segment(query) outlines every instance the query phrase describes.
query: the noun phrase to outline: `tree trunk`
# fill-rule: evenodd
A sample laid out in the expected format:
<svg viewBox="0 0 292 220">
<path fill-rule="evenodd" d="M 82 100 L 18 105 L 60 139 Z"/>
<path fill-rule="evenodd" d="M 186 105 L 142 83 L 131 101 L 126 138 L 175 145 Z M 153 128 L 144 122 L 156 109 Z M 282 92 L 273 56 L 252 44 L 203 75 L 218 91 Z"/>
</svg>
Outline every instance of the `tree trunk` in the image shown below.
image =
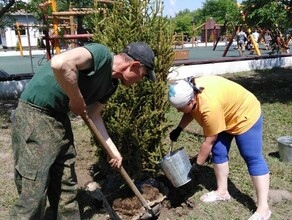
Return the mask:
<svg viewBox="0 0 292 220">
<path fill-rule="evenodd" d="M 8 12 L 11 7 L 15 4 L 15 0 L 10 0 L 9 3 L 0 10 L 0 18 L 6 13 Z"/>
</svg>

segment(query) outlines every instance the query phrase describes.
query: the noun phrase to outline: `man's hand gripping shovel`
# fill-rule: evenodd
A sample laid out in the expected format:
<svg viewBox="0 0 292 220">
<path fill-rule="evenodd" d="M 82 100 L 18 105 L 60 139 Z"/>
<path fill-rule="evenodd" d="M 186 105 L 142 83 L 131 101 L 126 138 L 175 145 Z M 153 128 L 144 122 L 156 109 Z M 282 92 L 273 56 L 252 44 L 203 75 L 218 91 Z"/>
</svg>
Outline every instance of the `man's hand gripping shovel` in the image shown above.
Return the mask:
<svg viewBox="0 0 292 220">
<path fill-rule="evenodd" d="M 129 176 L 123 167 L 124 166 L 120 166 L 120 168 L 118 168 L 118 170 L 125 181 L 137 197 L 144 208 L 146 209 L 147 213 L 145 213 L 142 217 L 146 218 L 148 217 L 157 218 L 157 213 L 158 215 L 159 210 L 155 209 L 155 207 L 152 209 L 146 201 Z M 113 158 L 114 156 L 112 152 L 106 142 L 103 138 L 101 134 L 93 122 L 88 116 L 89 115 L 84 115 L 82 116 L 81 116 L 85 123 L 88 127 L 96 139 L 101 143 L 102 147 L 110 158 Z"/>
</svg>

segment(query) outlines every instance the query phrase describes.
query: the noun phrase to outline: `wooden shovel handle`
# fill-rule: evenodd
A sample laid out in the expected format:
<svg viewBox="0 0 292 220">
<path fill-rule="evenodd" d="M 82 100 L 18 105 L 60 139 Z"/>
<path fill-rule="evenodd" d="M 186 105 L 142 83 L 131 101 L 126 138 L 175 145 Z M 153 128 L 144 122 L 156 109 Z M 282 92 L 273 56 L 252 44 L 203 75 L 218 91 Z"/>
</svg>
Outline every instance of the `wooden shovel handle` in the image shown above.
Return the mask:
<svg viewBox="0 0 292 220">
<path fill-rule="evenodd" d="M 134 193 L 136 195 L 143 206 L 147 211 L 147 212 L 153 216 L 154 214 L 151 208 L 144 198 L 131 179 L 123 167 L 124 166 L 120 166 L 118 169 L 121 175 L 125 181 Z M 82 116 L 82 120 L 83 119 L 85 123 L 93 134 L 96 139 L 101 143 L 102 147 L 110 158 L 114 158 L 114 154 L 113 153 L 99 131 L 96 127 L 92 120 L 87 116 Z"/>
</svg>

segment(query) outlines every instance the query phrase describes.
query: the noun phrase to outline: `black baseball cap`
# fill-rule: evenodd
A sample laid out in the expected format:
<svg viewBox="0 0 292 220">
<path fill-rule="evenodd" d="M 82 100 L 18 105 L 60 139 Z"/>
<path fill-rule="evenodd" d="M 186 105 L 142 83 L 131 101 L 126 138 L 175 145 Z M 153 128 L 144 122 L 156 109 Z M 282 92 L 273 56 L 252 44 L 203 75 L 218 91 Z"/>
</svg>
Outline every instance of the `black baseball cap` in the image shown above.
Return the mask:
<svg viewBox="0 0 292 220">
<path fill-rule="evenodd" d="M 140 42 L 133 42 L 126 46 L 123 51 L 125 53 L 131 57 L 135 60 L 138 61 L 144 65 L 148 70 L 148 74 L 147 76 L 150 80 L 155 81 L 156 81 L 156 79 L 154 69 L 154 59 L 155 55 L 153 51 L 146 43 Z"/>
</svg>

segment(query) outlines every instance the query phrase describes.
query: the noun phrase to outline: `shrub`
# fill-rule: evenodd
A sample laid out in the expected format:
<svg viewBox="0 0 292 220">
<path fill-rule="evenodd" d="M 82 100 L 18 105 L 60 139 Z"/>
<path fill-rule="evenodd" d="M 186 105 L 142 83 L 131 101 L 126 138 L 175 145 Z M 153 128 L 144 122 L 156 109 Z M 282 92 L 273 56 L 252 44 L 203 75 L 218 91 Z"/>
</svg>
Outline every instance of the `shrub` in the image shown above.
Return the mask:
<svg viewBox="0 0 292 220">
<path fill-rule="evenodd" d="M 172 46 L 173 42 L 172 31 L 168 22 L 162 15 L 161 1 L 156 1 L 152 2 L 136 0 L 132 1 L 123 1 L 114 2 L 113 8 L 107 10 L 105 18 L 96 13 L 93 19 L 94 27 L 95 25 L 94 41 L 106 45 L 116 53 L 120 52 L 128 43 L 140 41 L 145 42 L 152 47 L 156 54 L 155 65 L 155 70 L 158 82 L 153 83 L 148 80 L 144 80 L 130 87 L 125 87 L 121 85 L 105 107 L 103 118 L 109 133 L 114 142 L 124 158 L 123 165 L 130 175 L 134 178 L 140 178 L 142 173 L 146 173 L 151 176 L 155 176 L 157 169 L 156 165 L 158 161 L 164 153 L 162 139 L 170 124 L 167 120 L 165 114 L 169 107 L 166 95 L 166 80 L 169 68 L 171 67 L 173 59 L 173 51 Z M 102 170 L 108 171 L 108 166 L 103 157 L 99 157 Z M 98 151 L 99 156 L 104 152 Z"/>
</svg>

